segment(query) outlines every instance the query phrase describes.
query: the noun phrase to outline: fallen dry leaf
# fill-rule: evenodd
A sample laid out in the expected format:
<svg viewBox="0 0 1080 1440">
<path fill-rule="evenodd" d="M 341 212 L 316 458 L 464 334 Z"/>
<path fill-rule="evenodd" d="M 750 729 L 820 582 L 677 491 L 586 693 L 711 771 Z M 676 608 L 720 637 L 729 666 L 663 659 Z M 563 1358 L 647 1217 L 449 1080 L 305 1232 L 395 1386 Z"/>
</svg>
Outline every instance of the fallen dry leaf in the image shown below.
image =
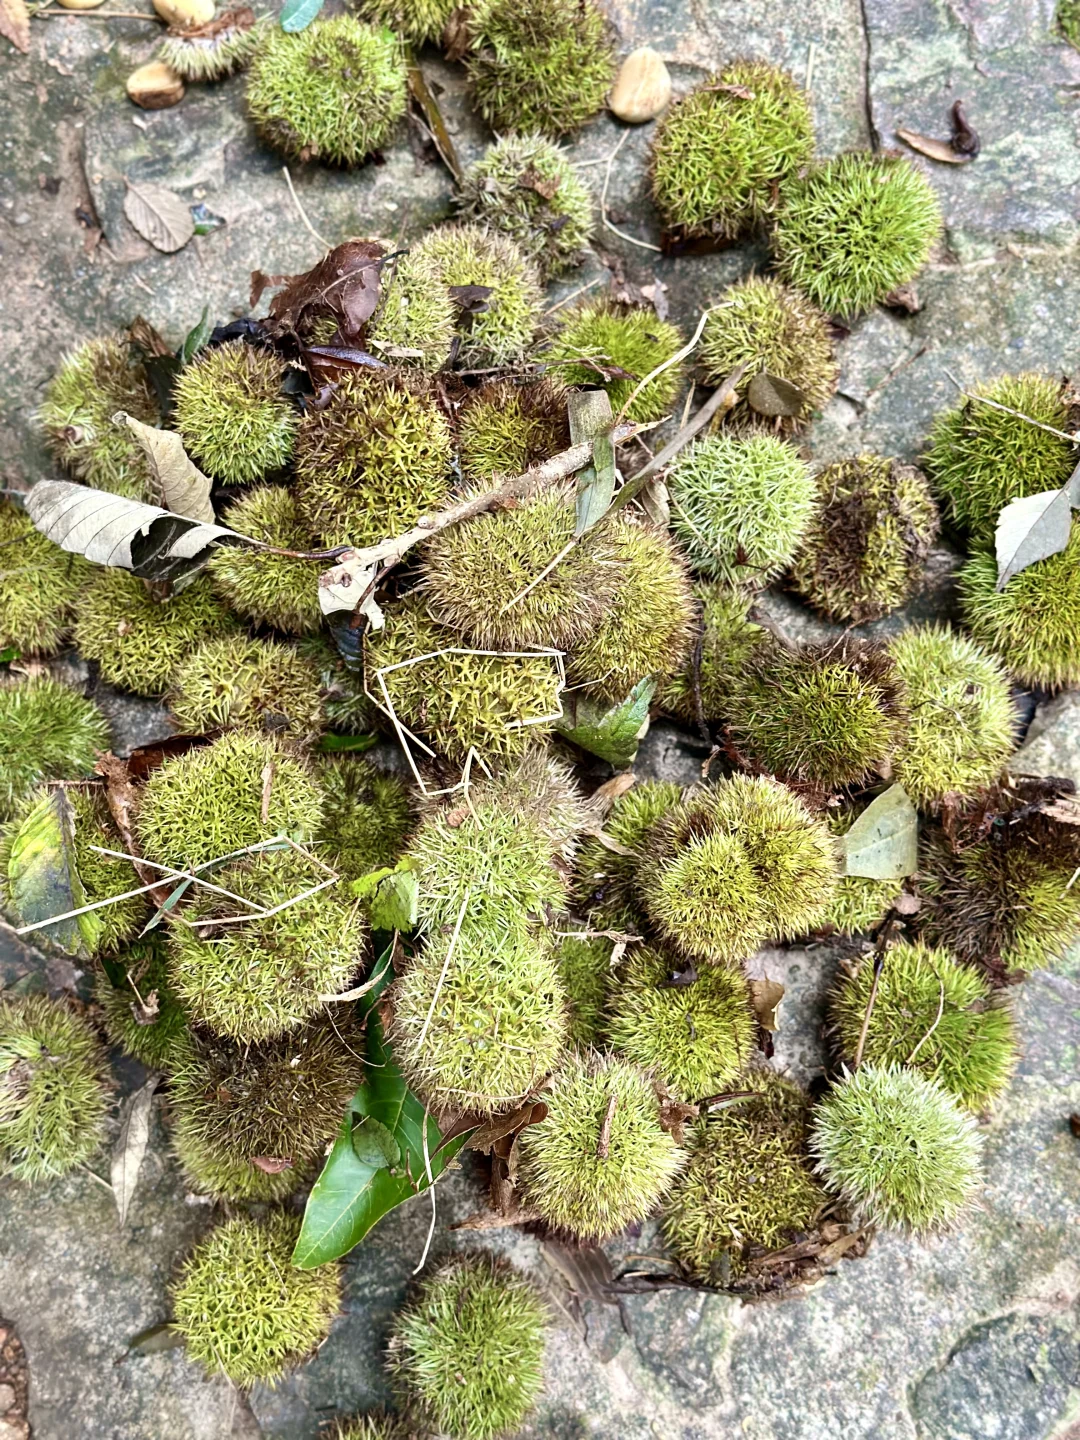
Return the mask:
<svg viewBox="0 0 1080 1440">
<path fill-rule="evenodd" d="M 896 131 L 897 136 L 908 146 L 926 157 L 945 164 L 962 165 L 969 163 L 974 157 L 972 153 L 964 154 L 954 149 L 951 142 L 928 137 L 900 126 Z"/>
<path fill-rule="evenodd" d="M 806 406 L 805 396 L 799 387 L 781 377 L 762 371 L 753 376 L 747 390 L 747 401 L 755 412 L 769 418 L 780 417 L 798 417 Z"/>
<path fill-rule="evenodd" d="M 166 253 L 172 253 L 183 247 L 195 234 L 195 225 L 188 204 L 173 192 L 162 186 L 149 183 L 134 184 L 129 180 L 125 180 L 127 188 L 123 204 L 124 214 L 138 234 L 157 249 Z"/>
<path fill-rule="evenodd" d="M 250 304 L 255 306 L 266 289 L 282 287 L 270 303 L 267 329 L 271 334 L 296 333 L 303 328 L 306 319 L 331 314 L 337 318 L 340 337 L 343 347 L 362 347 L 366 324 L 378 303 L 382 261 L 386 251 L 373 241 L 353 239 L 335 247 L 307 272 L 293 275 L 269 275 L 261 271 L 252 272 Z"/>
<path fill-rule="evenodd" d="M 778 1010 L 785 993 L 784 984 L 766 977 L 750 981 L 751 1002 L 759 1024 L 770 1033 L 775 1033 L 779 1028 Z"/>
<path fill-rule="evenodd" d="M 0 0 L 0 34 L 10 41 L 21 53 L 29 53 L 30 18 L 28 9 L 24 0 Z"/>
<path fill-rule="evenodd" d="M 172 581 L 201 567 L 211 546 L 226 537 L 239 540 L 237 533 L 217 525 L 193 520 L 150 505 L 70 481 L 41 480 L 30 490 L 24 507 L 37 529 L 65 551 L 81 554 L 98 564 L 127 569 L 147 580 Z"/>
<path fill-rule="evenodd" d="M 112 1152 L 110 1179 L 122 1229 L 125 1224 L 138 1179 L 139 1173 L 149 1143 L 149 1130 L 153 1095 L 161 1077 L 153 1073 L 142 1087 L 127 1098 L 122 1105 L 120 1129 Z"/>
<path fill-rule="evenodd" d="M 112 418 L 114 423 L 128 428 L 147 457 L 164 508 L 182 517 L 213 524 L 216 518 L 210 498 L 212 481 L 197 468 L 187 454 L 179 434 L 148 425 L 120 410 Z"/>
</svg>

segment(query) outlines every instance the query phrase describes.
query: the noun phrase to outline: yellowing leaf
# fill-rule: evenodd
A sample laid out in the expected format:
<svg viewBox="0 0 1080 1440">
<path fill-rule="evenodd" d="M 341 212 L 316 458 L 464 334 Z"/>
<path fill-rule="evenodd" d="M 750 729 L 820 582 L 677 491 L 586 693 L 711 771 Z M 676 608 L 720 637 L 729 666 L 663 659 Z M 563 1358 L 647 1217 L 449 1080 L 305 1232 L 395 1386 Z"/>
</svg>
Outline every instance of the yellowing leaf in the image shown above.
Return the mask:
<svg viewBox="0 0 1080 1440">
<path fill-rule="evenodd" d="M 592 441 L 593 463 L 579 472 L 577 484 L 577 505 L 575 535 L 580 536 L 593 527 L 608 510 L 614 493 L 616 478 L 614 451 L 611 435 L 614 423 L 610 396 L 603 390 L 575 392 L 569 397 L 568 412 L 571 443 L 575 445 Z"/>
<path fill-rule="evenodd" d="M 918 817 L 915 808 L 903 787 L 897 784 L 878 796 L 859 816 L 844 837 L 845 875 L 879 880 L 900 879 L 913 874 L 917 865 Z"/>
<path fill-rule="evenodd" d="M 148 425 L 122 411 L 112 415 L 113 423 L 126 425 L 146 455 L 164 507 L 175 514 L 202 522 L 214 523 L 215 517 L 210 498 L 212 483 L 188 457 L 179 434 Z"/>
<path fill-rule="evenodd" d="M 928 137 L 900 126 L 896 132 L 898 138 L 922 155 L 941 163 L 960 165 L 968 163 L 974 158 L 973 154 L 966 154 L 956 151 L 950 142 Z"/>
<path fill-rule="evenodd" d="M 86 894 L 74 861 L 75 815 L 71 803 L 62 787 L 47 792 L 28 814 L 12 839 L 8 865 L 8 890 L 11 912 L 21 926 L 39 926 L 50 941 L 72 954 L 87 955 L 93 951 L 101 926 L 100 916 L 91 910 L 42 928 L 41 922 L 70 913 L 86 904 Z"/>
</svg>

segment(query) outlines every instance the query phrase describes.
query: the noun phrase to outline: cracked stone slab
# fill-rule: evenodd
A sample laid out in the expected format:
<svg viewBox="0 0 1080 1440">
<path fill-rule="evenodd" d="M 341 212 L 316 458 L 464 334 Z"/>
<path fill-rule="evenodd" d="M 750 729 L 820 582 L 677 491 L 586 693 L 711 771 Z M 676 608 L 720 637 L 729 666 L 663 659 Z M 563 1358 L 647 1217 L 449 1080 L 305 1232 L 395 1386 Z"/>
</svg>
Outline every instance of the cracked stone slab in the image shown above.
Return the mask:
<svg viewBox="0 0 1080 1440">
<path fill-rule="evenodd" d="M 883 144 L 903 148 L 895 134 L 898 126 L 948 140 L 950 107 L 959 99 L 982 142 L 981 154 L 969 165 L 951 166 L 920 160 L 942 197 L 949 247 L 963 261 L 991 253 L 1004 241 L 1041 242 L 1062 248 L 1074 245 L 1080 233 L 1080 54 L 1053 33 L 1054 0 L 865 0 L 873 119 Z"/>
<path fill-rule="evenodd" d="M 1024 745 L 1011 762 L 1014 769 L 1027 773 L 1059 776 L 1072 779 L 1080 789 L 1080 693 L 1065 692 L 1043 702 L 1037 709 Z"/>
</svg>

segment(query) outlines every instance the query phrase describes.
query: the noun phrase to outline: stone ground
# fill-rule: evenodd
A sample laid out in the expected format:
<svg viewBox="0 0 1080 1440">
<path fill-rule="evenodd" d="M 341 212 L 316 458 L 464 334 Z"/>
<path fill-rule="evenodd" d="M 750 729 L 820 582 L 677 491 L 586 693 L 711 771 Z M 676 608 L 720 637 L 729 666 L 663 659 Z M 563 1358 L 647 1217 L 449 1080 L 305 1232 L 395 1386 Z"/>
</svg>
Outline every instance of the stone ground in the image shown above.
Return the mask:
<svg viewBox="0 0 1080 1440">
<path fill-rule="evenodd" d="M 982 1205 L 953 1236 L 921 1245 L 890 1236 L 798 1298 L 748 1308 L 727 1297 L 670 1291 L 565 1316 L 551 1343 L 547 1397 L 525 1435 L 531 1440 L 1080 1440 L 1080 1147 L 1067 1122 L 1080 1107 L 1080 953 L 1032 979 L 1015 996 L 1024 1056 L 1011 1090 L 986 1128 L 987 1183 Z M 897 124 L 944 137 L 950 104 L 962 97 L 984 144 L 973 166 L 929 169 L 947 214 L 944 242 L 918 287 L 924 308 L 911 318 L 880 310 L 858 322 L 841 347 L 841 391 L 809 439 L 822 460 L 870 447 L 913 458 L 934 412 L 954 395 L 953 382 L 1028 366 L 1066 372 L 1077 367 L 1080 57 L 1053 37 L 1051 0 L 813 0 L 782 7 L 765 0 L 621 0 L 612 6 L 624 46 L 651 41 L 671 63 L 679 88 L 739 52 L 762 56 L 810 77 L 823 151 L 894 142 Z M 156 27 L 136 20 L 71 15 L 34 21 L 31 56 L 5 54 L 0 179 L 0 407 L 2 483 L 18 489 L 49 473 L 31 417 L 60 352 L 141 312 L 176 344 L 207 304 L 218 319 L 245 312 L 248 271 L 304 269 L 320 252 L 289 198 L 278 160 L 257 146 L 243 118 L 240 83 L 192 91 L 178 109 L 142 115 L 123 96 L 124 76 L 153 52 Z M 178 1259 L 212 1218 L 190 1199 L 167 1152 L 167 1095 L 158 1095 L 151 1147 L 124 1232 L 102 1180 L 85 1172 L 32 1192 L 0 1181 L 0 1314 L 18 1329 L 30 1367 L 30 1420 L 36 1440 L 219 1440 L 232 1436 L 309 1440 L 328 1418 L 384 1399 L 379 1351 L 427 1235 L 426 1201 L 392 1215 L 348 1261 L 345 1311 L 319 1355 L 278 1389 L 244 1396 L 199 1374 L 179 1350 L 129 1356 L 128 1340 L 168 1315 L 167 1282 Z M 314 226 L 331 241 L 365 232 L 404 242 L 449 208 L 449 180 L 412 135 L 357 175 L 295 167 L 295 184 Z M 788 987 L 776 1063 L 804 1080 L 820 1072 L 822 1004 L 837 961 L 827 946 L 764 952 L 755 963 Z M 764 260 L 752 247 L 673 261 L 602 230 L 596 239 L 640 284 L 659 276 L 670 288 L 673 314 L 689 327 L 722 286 Z M 122 218 L 123 178 L 163 182 L 225 218 L 226 226 L 170 257 L 149 250 Z M 609 207 L 614 223 L 640 242 L 658 238 L 643 179 L 648 130 L 632 131 L 610 170 Z M 1031 768 L 1080 776 L 1080 696 L 1063 696 L 1039 708 L 1027 752 Z M 0 981 L 22 988 L 70 984 L 71 972 L 0 931 Z M 464 157 L 471 159 L 485 139 L 463 105 L 459 75 L 433 55 L 424 58 Z M 638 769 L 693 779 L 700 760 L 691 743 L 665 725 L 649 735 Z M 599 192 L 620 129 L 603 117 L 569 146 Z M 464 1170 L 439 1187 L 439 1247 L 453 1246 L 444 1226 L 477 1208 L 477 1179 Z M 941 549 L 911 614 L 950 614 L 953 555 Z M 133 744 L 163 730 L 154 708 L 113 700 L 117 728 Z M 555 1274 L 534 1239 L 507 1232 L 484 1238 L 556 1285 Z M 781 623 L 807 634 L 813 626 L 783 594 L 769 600 Z M 604 275 L 595 258 L 555 298 Z M 117 1065 L 121 1094 L 142 1082 L 137 1065 Z M 648 1253 L 651 1231 L 612 1253 Z M 96 249 L 76 212 L 105 232 Z"/>
</svg>

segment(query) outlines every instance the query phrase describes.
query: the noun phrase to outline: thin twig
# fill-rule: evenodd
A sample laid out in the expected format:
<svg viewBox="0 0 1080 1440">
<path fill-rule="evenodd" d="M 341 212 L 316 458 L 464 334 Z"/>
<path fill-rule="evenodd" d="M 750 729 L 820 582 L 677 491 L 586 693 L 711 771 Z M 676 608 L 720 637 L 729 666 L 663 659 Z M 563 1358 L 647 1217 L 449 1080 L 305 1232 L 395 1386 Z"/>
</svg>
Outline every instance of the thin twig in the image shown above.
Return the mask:
<svg viewBox="0 0 1080 1440">
<path fill-rule="evenodd" d="M 609 231 L 632 244 L 657 253 L 662 253 L 661 247 L 650 242 L 640 240 L 617 228 L 608 218 L 606 202 L 612 167 L 614 161 L 631 132 L 627 128 L 609 156 L 607 162 L 600 204 L 602 223 Z"/>
<path fill-rule="evenodd" d="M 153 13 L 141 12 L 106 11 L 79 11 L 52 10 L 38 12 L 31 18 L 66 18 L 105 19 L 122 18 L 160 22 L 160 17 Z"/>
<path fill-rule="evenodd" d="M 868 1034 L 869 1026 L 875 1004 L 886 957 L 889 938 L 897 920 L 897 912 L 893 908 L 887 916 L 877 937 L 875 949 L 873 978 L 859 1039 L 854 1058 L 853 1068 L 857 1070 L 860 1066 Z"/>
<path fill-rule="evenodd" d="M 314 228 L 301 203 L 294 186 L 288 166 L 283 166 L 282 170 L 293 202 L 304 226 L 318 243 L 328 250 L 332 248 L 331 244 Z"/>
<path fill-rule="evenodd" d="M 527 597 L 570 553 L 576 544 L 579 537 L 575 536 L 524 589 L 507 602 L 501 609 L 500 614 L 504 614 Z"/>
<path fill-rule="evenodd" d="M 945 994 L 943 981 L 939 975 L 939 1004 L 936 1018 L 929 1029 L 918 1042 L 907 1059 L 905 1065 L 911 1065 L 922 1046 L 935 1031 L 942 1018 Z"/>
<path fill-rule="evenodd" d="M 613 503 L 612 509 L 617 510 L 630 500 L 656 473 L 668 465 L 676 456 L 710 421 L 720 408 L 724 406 L 735 391 L 747 368 L 746 364 L 738 366 L 670 442 L 626 482 Z"/>
<path fill-rule="evenodd" d="M 657 366 L 639 381 L 623 405 L 616 419 L 616 424 L 623 421 L 631 405 L 644 388 L 667 369 L 679 363 L 690 355 L 696 347 L 699 341 L 708 317 L 714 307 L 707 307 L 702 313 L 691 340 L 677 352 Z"/>
<path fill-rule="evenodd" d="M 192 928 L 246 923 L 252 920 L 264 920 L 338 883 L 338 878 L 333 877 L 269 909 L 263 909 L 254 914 L 205 919 L 185 922 Z"/>
<path fill-rule="evenodd" d="M 945 369 L 945 374 L 964 397 L 1020 419 L 1046 432 L 1066 440 L 1075 446 L 1078 442 L 1077 434 L 1070 434 L 1046 425 L 1019 411 L 972 392 L 966 391 L 961 384 L 949 370 Z"/>
<path fill-rule="evenodd" d="M 817 46 L 816 42 L 811 42 L 809 47 L 806 72 L 804 83 L 804 88 L 808 95 L 811 91 L 817 51 Z"/>
<path fill-rule="evenodd" d="M 344 553 L 353 555 L 351 563 L 354 568 L 382 567 L 375 583 L 380 583 L 387 573 L 396 566 L 410 549 L 450 526 L 472 519 L 490 510 L 512 505 L 575 474 L 592 460 L 593 441 L 589 440 L 569 448 L 492 489 L 469 497 L 432 514 L 422 516 L 411 529 L 396 537 L 386 539 L 373 546 L 353 549 L 345 546 Z M 615 425 L 611 438 L 613 444 L 618 445 L 654 427 L 653 423 Z"/>
<path fill-rule="evenodd" d="M 427 1129 L 429 1117 L 429 1110 L 425 1107 L 422 1125 L 422 1145 L 425 1168 L 432 1209 L 430 1225 L 421 1257 L 412 1274 L 416 1275 L 421 1271 L 426 1262 L 434 1234 L 436 1222 L 436 1208 L 435 1183 L 431 1168 Z"/>
<path fill-rule="evenodd" d="M 554 313 L 581 295 L 589 291 L 605 281 L 606 276 L 601 276 L 576 289 L 542 313 L 544 318 Z"/>
<path fill-rule="evenodd" d="M 463 898 L 435 991 L 416 1047 L 418 1051 L 422 1047 L 431 1022 L 460 932 L 468 904 L 471 898 L 471 888 L 467 888 Z"/>
</svg>

